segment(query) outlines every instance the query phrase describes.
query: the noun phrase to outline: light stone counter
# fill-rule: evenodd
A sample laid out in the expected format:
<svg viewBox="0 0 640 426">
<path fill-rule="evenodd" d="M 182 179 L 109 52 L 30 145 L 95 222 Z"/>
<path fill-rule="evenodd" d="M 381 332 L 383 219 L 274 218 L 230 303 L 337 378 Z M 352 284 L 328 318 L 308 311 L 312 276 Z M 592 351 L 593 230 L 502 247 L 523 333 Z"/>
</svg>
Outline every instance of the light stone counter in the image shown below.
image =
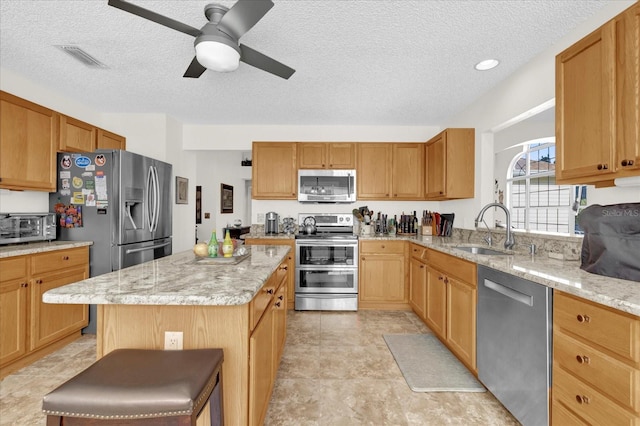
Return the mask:
<svg viewBox="0 0 640 426">
<path fill-rule="evenodd" d="M 47 303 L 144 305 L 201 305 L 206 306 L 241 305 L 250 302 L 266 281 L 285 258 L 291 247 L 286 246 L 259 246 L 249 246 L 250 256 L 236 265 L 214 264 L 198 262 L 192 251 L 183 252 L 50 290 L 43 294 L 43 301 Z"/>
<path fill-rule="evenodd" d="M 426 236 L 416 237 L 360 237 L 360 240 L 407 240 L 423 246 L 462 258 L 504 272 L 556 289 L 626 312 L 640 316 L 640 282 L 620 279 L 589 273 L 580 269 L 580 261 L 567 261 L 553 259 L 544 254 L 531 256 L 517 253 L 506 256 L 477 255 L 456 249 L 453 246 L 475 245 L 451 238 Z M 493 249 L 501 250 L 500 246 L 494 245 Z"/>
<path fill-rule="evenodd" d="M 67 249 L 92 245 L 94 243 L 90 241 L 52 241 L 50 242 L 41 242 L 4 246 L 0 247 L 0 258 L 3 258 L 16 256 L 33 254 L 51 251 Z"/>
</svg>

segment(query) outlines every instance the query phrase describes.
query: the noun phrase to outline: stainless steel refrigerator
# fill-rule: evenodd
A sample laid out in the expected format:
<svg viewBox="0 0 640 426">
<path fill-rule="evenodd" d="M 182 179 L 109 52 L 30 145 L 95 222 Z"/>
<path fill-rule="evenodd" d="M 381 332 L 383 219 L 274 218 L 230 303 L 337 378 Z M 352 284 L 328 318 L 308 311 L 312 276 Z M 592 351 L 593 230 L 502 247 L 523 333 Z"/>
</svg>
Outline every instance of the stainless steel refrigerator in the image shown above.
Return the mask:
<svg viewBox="0 0 640 426">
<path fill-rule="evenodd" d="M 100 150 L 90 153 L 58 153 L 57 192 L 50 194 L 50 211 L 58 213 L 57 239 L 65 241 L 93 241 L 90 251 L 90 277 L 96 276 L 169 255 L 172 251 L 171 164 L 126 151 L 116 150 Z M 96 306 L 90 305 L 89 326 L 82 331 L 86 333 L 96 333 Z"/>
</svg>

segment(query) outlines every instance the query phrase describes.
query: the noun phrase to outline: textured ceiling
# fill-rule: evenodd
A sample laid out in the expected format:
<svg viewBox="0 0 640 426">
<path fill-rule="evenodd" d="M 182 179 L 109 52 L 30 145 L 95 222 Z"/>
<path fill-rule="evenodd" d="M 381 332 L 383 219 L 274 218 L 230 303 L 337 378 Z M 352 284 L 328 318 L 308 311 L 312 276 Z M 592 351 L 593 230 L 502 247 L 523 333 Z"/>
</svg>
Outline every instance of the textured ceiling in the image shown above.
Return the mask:
<svg viewBox="0 0 640 426">
<path fill-rule="evenodd" d="M 0 66 L 103 112 L 130 113 L 165 113 L 187 123 L 210 124 L 347 125 L 438 125 L 464 108 L 603 7 L 607 2 L 578 0 L 422 1 L 274 0 L 275 6 L 239 41 L 296 69 L 296 73 L 287 81 L 244 64 L 232 73 L 205 72 L 198 80 L 181 77 L 194 56 L 194 38 L 106 5 L 108 0 L 41 1 L 3 0 L 0 4 Z M 208 1 L 132 1 L 138 5 L 198 28 L 206 22 L 203 11 Z M 76 45 L 107 65 L 109 69 L 91 69 L 52 46 L 62 44 Z M 490 72 L 474 71 L 474 63 L 490 57 L 500 59 L 501 65 Z M 230 8 L 235 1 L 218 2 Z"/>
</svg>

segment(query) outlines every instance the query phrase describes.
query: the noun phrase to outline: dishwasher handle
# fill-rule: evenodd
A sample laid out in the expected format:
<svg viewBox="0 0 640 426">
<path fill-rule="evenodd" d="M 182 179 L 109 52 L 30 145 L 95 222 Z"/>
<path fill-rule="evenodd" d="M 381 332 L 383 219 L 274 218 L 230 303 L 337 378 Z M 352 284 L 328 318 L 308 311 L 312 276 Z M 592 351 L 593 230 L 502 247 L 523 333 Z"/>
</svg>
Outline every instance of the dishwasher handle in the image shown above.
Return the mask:
<svg viewBox="0 0 640 426">
<path fill-rule="evenodd" d="M 484 279 L 484 286 L 509 298 L 521 303 L 529 306 L 533 306 L 533 296 L 523 293 L 505 286 L 501 284 L 495 282 L 488 279 Z"/>
</svg>

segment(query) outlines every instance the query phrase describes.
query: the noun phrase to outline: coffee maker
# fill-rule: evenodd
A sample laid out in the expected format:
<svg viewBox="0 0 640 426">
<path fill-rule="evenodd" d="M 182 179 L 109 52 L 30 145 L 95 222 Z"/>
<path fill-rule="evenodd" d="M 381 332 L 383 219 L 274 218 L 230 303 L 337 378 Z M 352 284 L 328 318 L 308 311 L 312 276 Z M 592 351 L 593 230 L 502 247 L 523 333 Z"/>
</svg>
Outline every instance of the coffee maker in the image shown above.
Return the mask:
<svg viewBox="0 0 640 426">
<path fill-rule="evenodd" d="M 274 212 L 268 212 L 265 217 L 265 234 L 269 235 L 278 234 L 279 230 L 279 215 Z"/>
</svg>

